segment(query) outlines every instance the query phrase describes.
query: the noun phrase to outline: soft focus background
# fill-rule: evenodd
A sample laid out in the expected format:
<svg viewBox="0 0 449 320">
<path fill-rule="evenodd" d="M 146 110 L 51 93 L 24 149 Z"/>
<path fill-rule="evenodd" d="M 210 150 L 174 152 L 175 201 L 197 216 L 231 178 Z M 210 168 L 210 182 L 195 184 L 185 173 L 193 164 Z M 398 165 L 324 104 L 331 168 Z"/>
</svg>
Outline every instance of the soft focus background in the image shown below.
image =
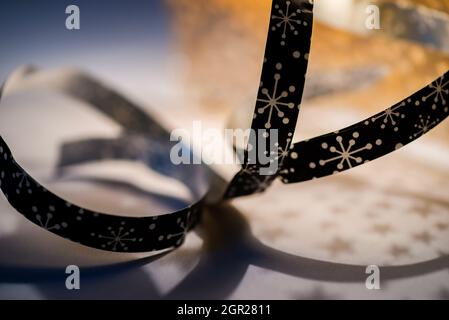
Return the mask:
<svg viewBox="0 0 449 320">
<path fill-rule="evenodd" d="M 370 299 L 448 299 L 449 293 L 449 126 L 447 121 L 422 139 L 396 153 L 343 174 L 302 184 L 285 186 L 277 184 L 265 194 L 233 201 L 234 208 L 227 206 L 211 209 L 198 233 L 191 233 L 182 248 L 159 259 L 124 262 L 138 256 L 112 254 L 78 246 L 48 234 L 22 218 L 10 208 L 4 198 L 0 198 L 0 298 L 140 298 L 297 299 L 355 298 Z M 192 121 L 199 120 L 212 127 L 247 127 L 256 97 L 271 2 L 267 0 L 228 0 L 38 1 L 3 1 L 0 5 L 0 36 L 3 41 L 0 59 L 0 77 L 2 81 L 19 65 L 30 64 L 47 70 L 69 66 L 89 72 L 143 106 L 169 128 L 183 126 L 190 129 Z M 389 9 L 382 16 L 382 30 L 362 33 L 359 23 L 364 22 L 366 2 L 346 0 L 316 0 L 317 12 L 306 92 L 296 138 L 303 139 L 349 125 L 389 106 L 429 83 L 449 68 L 449 60 L 442 23 L 449 25 L 449 1 L 379 1 Z M 25 89 L 18 82 L 1 102 L 0 129 L 21 163 L 50 189 L 82 205 L 111 212 L 112 208 L 137 215 L 162 210 L 155 201 L 126 190 L 86 183 L 51 179 L 61 143 L 88 137 L 118 137 L 120 128 L 82 103 L 46 90 Z M 147 190 L 160 188 L 162 177 L 137 164 L 109 162 L 97 164 L 87 173 L 98 176 L 105 166 L 110 169 L 104 176 L 119 178 Z M 68 292 L 64 285 L 64 267 L 69 264 L 82 265 L 81 291 Z M 381 291 L 368 291 L 363 283 L 365 267 L 370 264 L 381 265 Z M 81 31 L 65 30 L 65 6 L 77 3 L 81 9 Z M 400 8 L 411 8 L 418 29 L 410 28 Z M 216 169 L 226 177 L 232 176 L 236 169 L 217 165 Z M 167 193 L 181 194 L 167 187 Z"/>
</svg>

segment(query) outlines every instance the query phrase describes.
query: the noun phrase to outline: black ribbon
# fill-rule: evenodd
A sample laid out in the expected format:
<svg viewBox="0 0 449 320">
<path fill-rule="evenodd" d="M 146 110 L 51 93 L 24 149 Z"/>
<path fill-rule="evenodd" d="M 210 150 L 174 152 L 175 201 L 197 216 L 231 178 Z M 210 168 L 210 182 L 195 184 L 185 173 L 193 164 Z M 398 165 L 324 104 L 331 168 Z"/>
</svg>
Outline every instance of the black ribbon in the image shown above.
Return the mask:
<svg viewBox="0 0 449 320">
<path fill-rule="evenodd" d="M 276 129 L 278 133 L 277 152 L 273 156 L 273 161 L 278 161 L 278 170 L 268 175 L 262 175 L 259 169 L 265 165 L 258 162 L 250 163 L 246 152 L 245 164 L 228 186 L 224 199 L 247 195 L 265 191 L 276 178 L 280 176 L 284 183 L 298 182 L 326 176 L 352 168 L 389 153 L 415 140 L 443 121 L 448 116 L 449 86 L 449 72 L 426 87 L 401 102 L 374 116 L 342 130 L 294 144 L 292 141 L 301 104 L 310 49 L 313 19 L 313 0 L 273 0 L 261 81 L 251 129 L 265 131 L 265 135 L 256 137 L 256 146 L 260 140 L 269 138 L 270 130 Z M 85 209 L 63 200 L 43 187 L 18 165 L 5 141 L 0 136 L 0 188 L 12 206 L 26 218 L 52 233 L 87 246 L 110 251 L 129 252 L 139 252 L 168 249 L 181 245 L 187 232 L 193 228 L 200 218 L 204 200 L 200 200 L 185 208 L 168 214 L 138 218 L 114 216 Z M 122 158 L 140 160 L 182 181 L 195 189 L 194 172 L 180 173 L 179 169 L 161 164 L 168 161 L 161 161 L 160 154 L 167 153 L 169 149 L 157 143 L 158 139 L 150 139 L 155 136 L 168 136 L 167 131 L 154 121 L 139 108 L 116 93 L 89 78 L 75 77 L 63 90 L 68 94 L 86 101 L 115 120 L 125 128 L 123 136 L 116 141 L 83 141 L 66 145 L 59 165 L 73 164 L 100 158 Z M 117 143 L 137 142 L 136 147 L 117 148 Z M 87 157 L 76 157 L 78 150 L 89 150 Z M 98 145 L 102 146 L 108 153 L 98 152 Z M 159 148 L 163 152 L 152 152 L 152 148 Z M 202 191 L 194 191 L 198 196 Z"/>
</svg>

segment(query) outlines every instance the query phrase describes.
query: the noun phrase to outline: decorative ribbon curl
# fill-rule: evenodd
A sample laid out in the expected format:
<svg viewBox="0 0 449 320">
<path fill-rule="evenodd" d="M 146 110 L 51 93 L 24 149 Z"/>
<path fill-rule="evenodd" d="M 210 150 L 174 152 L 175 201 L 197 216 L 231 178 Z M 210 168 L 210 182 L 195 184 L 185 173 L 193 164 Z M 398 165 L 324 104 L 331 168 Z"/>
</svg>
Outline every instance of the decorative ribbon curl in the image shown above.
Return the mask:
<svg viewBox="0 0 449 320">
<path fill-rule="evenodd" d="M 279 141 L 277 154 L 273 155 L 273 161 L 279 161 L 278 170 L 267 176 L 260 175 L 261 163 L 245 164 L 228 186 L 224 199 L 247 195 L 265 191 L 278 176 L 285 183 L 293 183 L 326 176 L 352 168 L 396 150 L 418 138 L 440 123 L 448 116 L 449 86 L 449 72 L 405 100 L 370 118 L 339 131 L 294 144 L 292 140 L 302 100 L 309 57 L 313 19 L 313 0 L 273 0 L 270 22 L 259 92 L 251 128 L 255 130 L 265 130 L 266 134 L 256 139 L 268 138 L 271 129 L 277 129 Z M 54 234 L 90 247 L 111 251 L 126 252 L 141 252 L 173 248 L 182 244 L 186 234 L 199 221 L 204 200 L 200 200 L 185 208 L 169 214 L 137 218 L 117 216 L 87 210 L 64 200 L 47 190 L 18 165 L 5 141 L 0 136 L 0 187 L 11 205 L 31 221 Z M 113 118 L 132 134 L 149 135 L 166 132 L 138 108 L 120 96 L 88 78 L 76 78 L 61 89 L 69 95 L 84 99 L 106 114 L 113 109 L 120 115 L 126 113 L 127 117 Z M 190 174 L 172 174 L 181 180 L 189 180 Z M 149 157 L 157 163 L 158 157 Z M 161 170 L 169 172 L 170 168 L 165 167 Z M 133 123 L 138 125 L 132 131 Z"/>
</svg>

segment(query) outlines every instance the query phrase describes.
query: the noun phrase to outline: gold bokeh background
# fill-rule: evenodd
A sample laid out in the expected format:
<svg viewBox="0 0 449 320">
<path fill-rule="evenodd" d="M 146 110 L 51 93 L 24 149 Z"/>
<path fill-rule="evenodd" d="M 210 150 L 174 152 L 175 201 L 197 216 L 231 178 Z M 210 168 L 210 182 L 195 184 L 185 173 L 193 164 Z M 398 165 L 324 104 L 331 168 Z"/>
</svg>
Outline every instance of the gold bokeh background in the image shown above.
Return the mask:
<svg viewBox="0 0 449 320">
<path fill-rule="evenodd" d="M 182 0 L 168 0 L 174 16 L 173 25 L 181 50 L 188 59 L 190 67 L 185 80 L 190 91 L 195 93 L 202 107 L 218 110 L 240 108 L 254 108 L 247 104 L 247 97 L 255 94 L 260 75 L 271 4 L 271 0 L 200 0 L 196 1 Z M 328 72 L 354 68 L 373 67 L 385 68 L 388 72 L 382 78 L 368 86 L 351 89 L 321 97 L 313 102 L 317 104 L 354 107 L 368 116 L 384 109 L 408 96 L 429 83 L 449 69 L 449 56 L 434 49 L 424 47 L 418 44 L 392 37 L 380 31 L 374 35 L 364 36 L 330 27 L 319 21 L 315 21 L 313 35 L 308 77 L 312 77 L 316 74 L 324 75 Z M 419 4 L 430 8 L 448 11 L 449 1 L 413 0 L 400 2 L 407 4 Z"/>
</svg>

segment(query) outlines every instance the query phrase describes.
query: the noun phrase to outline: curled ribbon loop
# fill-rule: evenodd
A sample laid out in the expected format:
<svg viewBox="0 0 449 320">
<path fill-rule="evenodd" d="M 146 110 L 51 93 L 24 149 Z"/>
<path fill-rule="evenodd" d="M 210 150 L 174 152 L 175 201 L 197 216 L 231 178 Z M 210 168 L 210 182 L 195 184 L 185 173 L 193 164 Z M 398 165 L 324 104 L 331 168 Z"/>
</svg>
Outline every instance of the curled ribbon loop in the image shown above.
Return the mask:
<svg viewBox="0 0 449 320">
<path fill-rule="evenodd" d="M 338 131 L 294 144 L 292 141 L 302 100 L 310 51 L 313 19 L 313 0 L 273 0 L 262 74 L 251 129 L 264 132 L 254 138 L 257 146 L 261 140 L 269 139 L 273 129 L 277 132 L 277 152 L 269 155 L 279 164 L 275 170 L 263 176 L 260 169 L 266 165 L 248 156 L 249 144 L 245 156 L 245 164 L 229 184 L 223 200 L 265 191 L 278 176 L 285 183 L 301 182 L 347 170 L 390 153 L 415 140 L 442 122 L 449 114 L 449 72 L 414 94 L 384 111 L 354 125 Z M 142 252 L 169 249 L 181 245 L 187 232 L 199 222 L 205 201 L 203 196 L 205 192 L 192 187 L 192 191 L 200 200 L 172 213 L 157 216 L 135 217 L 116 216 L 92 211 L 68 202 L 49 191 L 29 175 L 14 159 L 10 149 L 0 136 L 0 188 L 11 205 L 33 223 L 59 236 L 87 246 L 104 250 L 122 252 Z M 72 74 L 70 80 L 53 85 L 58 89 L 71 96 L 85 101 L 114 120 L 124 128 L 124 134 L 118 139 L 81 141 L 64 145 L 59 166 L 106 158 L 141 160 L 150 166 L 185 183 L 196 184 L 196 174 L 188 171 L 183 172 L 169 165 L 162 165 L 160 154 L 167 153 L 169 149 L 159 144 L 155 136 L 168 136 L 168 132 L 138 107 L 90 78 Z M 89 150 L 87 157 L 77 157 L 78 150 Z M 126 149 L 117 148 L 117 144 L 129 144 Z M 152 152 L 153 148 L 159 148 L 162 152 Z M 99 152 L 100 146 L 109 153 Z M 4 86 L 0 90 L 0 99 L 3 92 Z M 208 169 L 201 168 L 204 174 Z"/>
</svg>

